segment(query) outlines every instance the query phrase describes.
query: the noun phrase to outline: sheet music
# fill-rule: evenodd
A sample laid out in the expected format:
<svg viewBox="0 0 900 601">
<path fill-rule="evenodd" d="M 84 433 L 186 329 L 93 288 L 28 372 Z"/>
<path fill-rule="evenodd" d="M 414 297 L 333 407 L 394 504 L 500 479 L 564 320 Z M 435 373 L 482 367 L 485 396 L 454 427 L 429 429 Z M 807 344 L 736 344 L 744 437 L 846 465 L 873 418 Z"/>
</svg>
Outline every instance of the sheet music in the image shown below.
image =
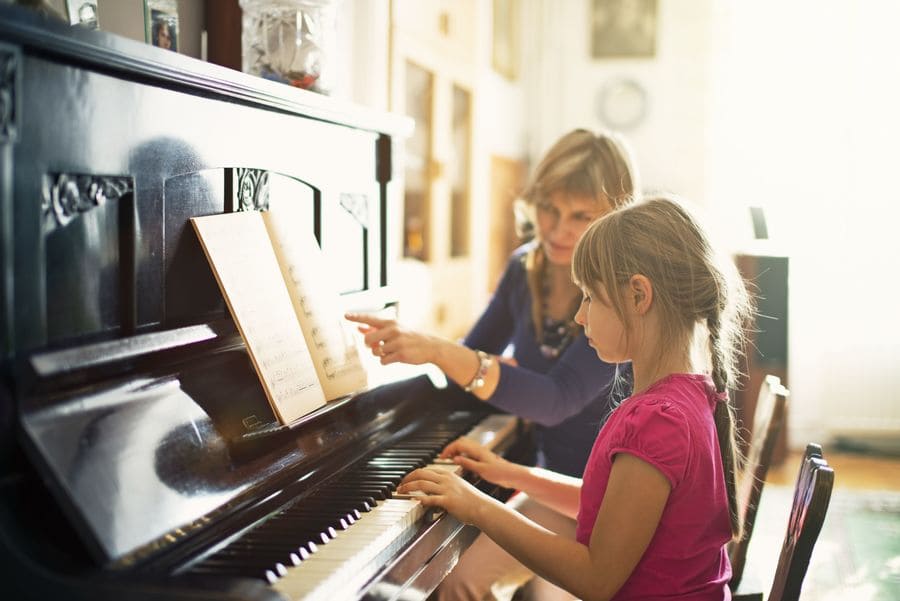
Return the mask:
<svg viewBox="0 0 900 601">
<path fill-rule="evenodd" d="M 283 423 L 287 424 L 325 404 L 325 396 L 281 273 L 261 214 L 253 210 L 191 219 L 233 317 L 242 335 L 276 417 Z"/>
<path fill-rule="evenodd" d="M 360 358 L 353 324 L 344 319 L 339 295 L 329 274 L 321 251 L 311 232 L 297 232 L 297 224 L 304 223 L 296 204 L 283 203 L 276 209 L 262 214 L 267 228 L 300 324 L 306 338 L 326 399 L 332 400 L 366 388 L 367 375 Z"/>
</svg>

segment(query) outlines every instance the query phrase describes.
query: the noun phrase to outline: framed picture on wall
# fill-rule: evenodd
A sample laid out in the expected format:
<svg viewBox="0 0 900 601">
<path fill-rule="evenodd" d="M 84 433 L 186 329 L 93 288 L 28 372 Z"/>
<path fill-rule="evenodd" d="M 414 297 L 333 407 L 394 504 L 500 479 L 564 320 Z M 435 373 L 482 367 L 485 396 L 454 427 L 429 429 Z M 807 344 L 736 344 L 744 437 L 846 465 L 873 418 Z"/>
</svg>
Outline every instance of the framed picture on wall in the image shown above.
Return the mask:
<svg viewBox="0 0 900 601">
<path fill-rule="evenodd" d="M 97 0 L 66 0 L 66 6 L 69 22 L 73 25 L 80 25 L 92 29 L 99 29 L 99 24 Z"/>
<path fill-rule="evenodd" d="M 154 46 L 178 52 L 178 36 L 179 24 L 177 4 L 177 0 L 144 0 L 145 31 L 146 41 Z"/>
<path fill-rule="evenodd" d="M 657 0 L 592 0 L 591 24 L 591 46 L 593 58 L 650 58 L 655 55 L 656 47 L 657 11 Z"/>
</svg>

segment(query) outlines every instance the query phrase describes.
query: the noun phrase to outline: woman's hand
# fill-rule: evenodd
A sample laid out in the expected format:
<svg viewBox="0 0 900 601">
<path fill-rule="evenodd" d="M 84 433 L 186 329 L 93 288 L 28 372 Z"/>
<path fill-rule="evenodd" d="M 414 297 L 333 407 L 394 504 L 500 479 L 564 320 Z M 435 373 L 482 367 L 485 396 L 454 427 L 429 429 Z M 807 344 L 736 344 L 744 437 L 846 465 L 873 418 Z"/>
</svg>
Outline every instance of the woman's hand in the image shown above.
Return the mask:
<svg viewBox="0 0 900 601">
<path fill-rule="evenodd" d="M 483 479 L 507 488 L 515 488 L 514 482 L 517 472 L 521 469 L 519 465 L 508 461 L 472 440 L 463 436 L 446 446 L 439 456 L 445 458 L 452 458 L 456 464 L 466 470 L 474 473 Z"/>
<path fill-rule="evenodd" d="M 420 468 L 407 475 L 398 487 L 397 492 L 401 494 L 408 494 L 418 491 L 426 494 L 415 497 L 426 507 L 441 507 L 466 524 L 478 525 L 478 519 L 484 509 L 492 499 L 458 476 L 447 471 L 438 469 Z"/>
<path fill-rule="evenodd" d="M 354 313 L 348 313 L 344 316 L 351 321 L 362 324 L 358 329 L 364 336 L 365 343 L 376 357 L 380 358 L 381 364 L 385 365 L 398 362 L 416 365 L 427 363 L 434 363 L 438 345 L 441 339 L 402 328 L 396 321 L 377 318 L 369 315 Z"/>
</svg>

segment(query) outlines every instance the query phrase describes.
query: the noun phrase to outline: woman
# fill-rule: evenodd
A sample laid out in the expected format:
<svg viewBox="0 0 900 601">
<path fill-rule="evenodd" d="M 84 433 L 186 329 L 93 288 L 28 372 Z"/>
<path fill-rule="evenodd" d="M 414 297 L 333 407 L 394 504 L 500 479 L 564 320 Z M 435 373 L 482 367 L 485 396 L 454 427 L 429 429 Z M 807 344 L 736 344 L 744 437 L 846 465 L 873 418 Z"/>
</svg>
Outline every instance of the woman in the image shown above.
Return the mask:
<svg viewBox="0 0 900 601">
<path fill-rule="evenodd" d="M 624 140 L 613 134 L 576 129 L 561 137 L 541 159 L 516 208 L 524 219 L 524 229 L 535 238 L 515 251 L 487 308 L 461 344 L 403 328 L 395 322 L 352 313 L 347 318 L 360 323 L 365 341 L 382 363 L 436 364 L 454 383 L 498 408 L 534 422 L 539 466 L 580 478 L 600 425 L 611 410 L 617 377 L 616 365 L 599 362 L 574 320 L 582 295 L 570 278 L 572 258 L 576 242 L 594 220 L 630 202 L 637 192 L 637 173 Z M 527 570 L 486 537 L 480 535 L 439 590 L 441 599 L 482 599 L 493 583 Z M 574 534 L 574 521 L 520 494 L 511 501 L 521 513 L 555 532 Z M 541 580 L 531 584 L 540 590 L 542 598 L 560 590 Z M 620 399 L 629 393 L 626 377 L 616 393 Z M 499 357 L 511 346 L 512 358 Z"/>
</svg>

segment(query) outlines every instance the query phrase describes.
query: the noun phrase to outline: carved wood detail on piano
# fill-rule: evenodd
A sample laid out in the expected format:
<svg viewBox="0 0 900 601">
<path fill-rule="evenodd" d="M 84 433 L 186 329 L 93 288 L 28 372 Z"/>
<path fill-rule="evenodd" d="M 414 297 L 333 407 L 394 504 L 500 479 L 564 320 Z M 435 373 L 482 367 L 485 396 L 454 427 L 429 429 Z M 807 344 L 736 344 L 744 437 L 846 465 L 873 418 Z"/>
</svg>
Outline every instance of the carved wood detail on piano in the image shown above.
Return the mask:
<svg viewBox="0 0 900 601">
<path fill-rule="evenodd" d="M 18 105 L 17 81 L 20 61 L 18 52 L 13 48 L 0 44 L 0 143 L 6 143 L 14 140 L 18 129 L 17 122 L 19 114 Z"/>
<path fill-rule="evenodd" d="M 235 212 L 240 211 L 258 210 L 263 211 L 269 209 L 269 172 L 264 170 L 243 168 L 235 168 L 236 188 L 236 201 Z"/>
<path fill-rule="evenodd" d="M 43 232 L 45 236 L 58 227 L 65 227 L 76 217 L 83 213 L 90 211 L 107 203 L 117 201 L 134 190 L 133 178 L 126 176 L 97 176 L 82 174 L 56 173 L 45 175 L 42 203 L 43 223 Z"/>
</svg>

